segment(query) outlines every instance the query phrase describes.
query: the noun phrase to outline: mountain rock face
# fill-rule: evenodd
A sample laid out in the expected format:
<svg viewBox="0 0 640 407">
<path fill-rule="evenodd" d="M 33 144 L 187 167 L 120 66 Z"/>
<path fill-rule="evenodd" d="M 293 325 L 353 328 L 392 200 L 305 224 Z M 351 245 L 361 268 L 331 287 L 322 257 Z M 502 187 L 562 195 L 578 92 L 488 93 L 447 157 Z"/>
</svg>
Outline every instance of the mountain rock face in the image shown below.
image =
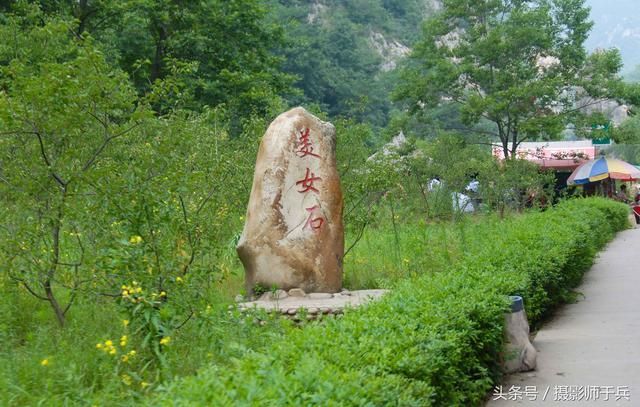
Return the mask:
<svg viewBox="0 0 640 407">
<path fill-rule="evenodd" d="M 289 97 L 290 105 L 318 104 L 330 116 L 349 116 L 381 128 L 386 125 L 393 109 L 390 93 L 399 79 L 392 72 L 409 52 L 413 44 L 421 35 L 422 22 L 439 7 L 439 0 L 267 0 L 273 24 L 281 25 L 290 46 L 282 51 L 283 71 L 299 78 L 295 85 L 301 92 Z"/>
<path fill-rule="evenodd" d="M 246 272 L 246 285 L 248 293 L 257 285 L 268 290 L 274 287 L 285 290 L 300 288 L 308 293 L 319 292 L 331 293 L 340 291 L 342 280 L 342 262 L 344 253 L 343 204 L 335 153 L 336 135 L 334 126 L 320 120 L 302 108 L 295 108 L 277 117 L 269 127 L 263 138 L 259 149 L 251 194 L 248 206 L 245 225 L 237 250 Z"/>
<path fill-rule="evenodd" d="M 322 18 L 324 14 L 327 10 L 327 6 L 319 1 L 314 1 L 310 6 L 310 10 L 307 15 L 306 20 L 308 24 L 314 24 Z"/>
<path fill-rule="evenodd" d="M 600 113 L 607 117 L 615 127 L 620 126 L 629 116 L 629 107 L 626 105 L 622 105 L 614 100 L 598 100 L 596 101 L 590 98 L 581 98 L 576 104 L 583 113 L 590 115 L 596 113 Z"/>
<path fill-rule="evenodd" d="M 369 38 L 369 40 L 373 48 L 383 60 L 380 69 L 383 72 L 387 72 L 396 68 L 398 61 L 409 54 L 411 50 L 407 46 L 396 40 L 388 40 L 382 33 L 371 31 Z"/>
</svg>

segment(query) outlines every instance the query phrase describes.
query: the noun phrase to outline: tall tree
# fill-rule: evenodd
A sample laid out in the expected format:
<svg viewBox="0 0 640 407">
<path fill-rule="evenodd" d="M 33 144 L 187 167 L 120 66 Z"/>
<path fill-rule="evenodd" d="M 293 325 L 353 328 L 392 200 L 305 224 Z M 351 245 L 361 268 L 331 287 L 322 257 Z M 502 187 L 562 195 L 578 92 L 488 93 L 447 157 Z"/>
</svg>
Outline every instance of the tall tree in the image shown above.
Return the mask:
<svg viewBox="0 0 640 407">
<path fill-rule="evenodd" d="M 467 131 L 487 122 L 493 125 L 487 131 L 500 141 L 505 157 L 512 156 L 521 142 L 532 139 L 556 137 L 564 129 L 566 123 L 579 121 L 580 107 L 578 101 L 589 95 L 591 104 L 618 95 L 621 83 L 617 75 L 621 67 L 620 56 L 616 50 L 602 51 L 588 57 L 583 44 L 593 23 L 589 22 L 589 10 L 581 0 L 443 0 L 441 12 L 426 22 L 422 39 L 414 49 L 410 63 L 403 73 L 403 83 L 397 91 L 397 98 L 408 102 L 411 113 L 418 116 L 430 114 L 445 104 L 453 104 L 459 109 L 461 121 Z"/>
<path fill-rule="evenodd" d="M 140 95 L 151 91 L 156 80 L 161 80 L 180 71 L 185 79 L 181 95 L 171 95 L 173 99 L 179 98 L 191 108 L 199 110 L 205 105 L 212 106 L 225 105 L 239 117 L 245 117 L 251 114 L 263 115 L 272 113 L 281 106 L 281 97 L 289 92 L 293 77 L 281 71 L 282 58 L 274 52 L 283 45 L 283 31 L 277 24 L 267 21 L 268 10 L 261 1 L 249 0 L 212 0 L 196 1 L 174 0 L 129 0 L 123 1 L 89 0 L 39 0 L 34 2 L 47 14 L 76 19 L 70 30 L 79 38 L 88 35 L 97 40 L 110 62 L 115 61 L 131 76 Z M 20 8 L 25 0 L 10 1 L 3 9 Z M 156 106 L 157 111 L 167 106 Z"/>
<path fill-rule="evenodd" d="M 109 66 L 91 38 L 80 40 L 70 34 L 69 23 L 58 19 L 48 19 L 35 7 L 27 6 L 21 15 L 9 16 L 0 26 L 0 38 L 7 39 L 0 48 L 0 207 L 8 209 L 0 230 L 0 246 L 7 255 L 8 261 L 3 268 L 32 295 L 49 303 L 60 325 L 64 325 L 67 312 L 73 303 L 79 290 L 91 280 L 87 278 L 87 248 L 93 238 L 91 228 L 84 228 L 87 220 L 99 215 L 86 210 L 91 200 L 101 200 L 90 187 L 105 175 L 101 172 L 106 152 L 138 126 L 137 120 L 144 116 L 144 108 L 135 105 L 135 92 L 128 82 L 126 74 Z"/>
</svg>

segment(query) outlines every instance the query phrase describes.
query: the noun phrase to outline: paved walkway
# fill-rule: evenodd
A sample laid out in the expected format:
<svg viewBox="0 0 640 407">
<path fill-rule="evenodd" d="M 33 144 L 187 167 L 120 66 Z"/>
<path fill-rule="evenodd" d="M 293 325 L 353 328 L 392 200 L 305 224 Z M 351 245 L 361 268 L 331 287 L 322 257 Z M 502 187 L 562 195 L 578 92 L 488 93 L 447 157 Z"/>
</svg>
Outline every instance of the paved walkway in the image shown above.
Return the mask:
<svg viewBox="0 0 640 407">
<path fill-rule="evenodd" d="M 519 406 L 640 406 L 640 228 L 620 232 L 599 256 L 594 266 L 585 276 L 583 283 L 578 289 L 585 296 L 576 303 L 561 307 L 552 321 L 548 322 L 536 335 L 532 345 L 538 350 L 537 371 L 510 376 L 502 386 L 503 399 L 495 400 L 500 394 L 498 390 L 493 393 L 486 407 Z"/>
</svg>

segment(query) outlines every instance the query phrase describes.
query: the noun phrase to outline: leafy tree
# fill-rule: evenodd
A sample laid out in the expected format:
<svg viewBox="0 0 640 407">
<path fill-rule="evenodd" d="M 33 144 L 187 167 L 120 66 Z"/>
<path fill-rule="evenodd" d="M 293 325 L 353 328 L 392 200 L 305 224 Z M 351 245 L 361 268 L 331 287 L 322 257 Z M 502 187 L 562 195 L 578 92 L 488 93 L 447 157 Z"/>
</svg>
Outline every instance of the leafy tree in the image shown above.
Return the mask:
<svg viewBox="0 0 640 407">
<path fill-rule="evenodd" d="M 170 59 L 197 64 L 198 74 L 191 82 L 193 94 L 198 103 L 213 106 L 227 104 L 233 110 L 245 116 L 252 113 L 263 115 L 271 112 L 273 108 L 278 106 L 279 95 L 287 91 L 291 79 L 279 70 L 280 60 L 271 51 L 281 44 L 283 32 L 276 26 L 265 21 L 266 10 L 259 2 L 243 0 L 230 1 L 214 0 L 199 2 L 188 2 L 169 0 L 140 0 L 131 2 L 122 11 L 124 24 L 118 27 L 124 35 L 117 38 L 123 65 L 128 72 L 135 72 L 136 83 L 139 88 L 167 76 Z M 139 38 L 143 46 L 135 47 L 128 42 L 132 38 Z"/>
<path fill-rule="evenodd" d="M 397 93 L 398 99 L 406 101 L 413 116 L 427 116 L 444 104 L 452 104 L 458 109 L 461 121 L 467 131 L 473 132 L 479 124 L 491 123 L 490 134 L 500 141 L 505 157 L 512 156 L 521 142 L 531 139 L 555 137 L 564 129 L 566 122 L 579 122 L 580 110 L 575 102 L 585 96 L 592 97 L 590 104 L 620 94 L 620 82 L 617 74 L 621 67 L 620 55 L 616 50 L 602 51 L 587 57 L 584 44 L 592 24 L 588 19 L 590 10 L 584 6 L 584 0 L 492 0 L 480 3 L 472 0 L 444 0 L 441 12 L 426 22 L 422 40 L 416 45 L 409 65 L 404 71 L 404 80 Z"/>
<path fill-rule="evenodd" d="M 51 306 L 60 325 L 65 323 L 71 304 L 81 298 L 100 296 L 121 297 L 120 286 L 137 281 L 147 292 L 168 293 L 154 313 L 162 312 L 162 330 L 153 325 L 156 350 L 162 334 L 179 325 L 202 295 L 201 288 L 229 275 L 230 254 L 229 242 L 237 231 L 248 194 L 258 137 L 265 125 L 261 120 L 247 120 L 240 136 L 230 137 L 228 113 L 223 109 L 204 109 L 198 113 L 171 110 L 167 116 L 158 117 L 148 106 L 159 101 L 171 107 L 170 97 L 180 92 L 184 85 L 174 74 L 156 82 L 145 98 L 138 97 L 125 72 L 109 64 L 92 37 L 74 35 L 69 20 L 44 16 L 37 8 L 27 7 L 0 25 L 0 36 L 11 40 L 0 45 L 0 208 L 4 221 L 0 227 L 1 266 L 16 283 Z M 191 292 L 180 301 L 174 300 L 173 293 Z"/>
<path fill-rule="evenodd" d="M 36 8 L 26 8 L 23 15 L 10 17 L 5 24 L 0 24 L 0 38 L 6 39 L 0 49 L 0 170 L 2 177 L 0 188 L 3 206 L 20 215 L 7 218 L 3 226 L 1 242 L 9 254 L 8 269 L 13 279 L 20 282 L 31 294 L 49 303 L 60 325 L 64 325 L 66 314 L 82 285 L 86 283 L 87 254 L 85 250 L 97 237 L 94 230 L 87 228 L 87 220 L 96 214 L 85 212 L 86 207 L 96 198 L 92 183 L 101 179 L 101 161 L 109 147 L 131 132 L 144 114 L 144 109 L 134 104 L 135 94 L 124 73 L 109 66 L 90 38 L 81 41 L 69 35 L 69 24 L 59 19 L 45 19 Z M 57 290 L 70 292 L 67 305 L 62 304 Z"/>
<path fill-rule="evenodd" d="M 214 107 L 223 104 L 243 117 L 255 114 L 264 116 L 282 108 L 281 96 L 290 92 L 292 77 L 280 71 L 282 60 L 273 51 L 280 48 L 283 42 L 283 32 L 277 24 L 268 22 L 266 18 L 268 11 L 261 2 L 250 0 L 209 0 L 196 2 L 177 0 L 131 0 L 114 2 L 101 0 L 42 0 L 37 2 L 45 13 L 77 20 L 69 29 L 78 37 L 88 34 L 97 40 L 111 62 L 116 61 L 133 80 L 140 95 L 151 91 L 155 81 L 176 74 L 176 67 L 182 67 L 182 74 L 186 79 L 182 94 L 171 96 L 182 98 L 185 106 L 197 110 L 206 105 Z M 154 105 L 155 110 L 166 112 L 166 106 Z"/>
</svg>

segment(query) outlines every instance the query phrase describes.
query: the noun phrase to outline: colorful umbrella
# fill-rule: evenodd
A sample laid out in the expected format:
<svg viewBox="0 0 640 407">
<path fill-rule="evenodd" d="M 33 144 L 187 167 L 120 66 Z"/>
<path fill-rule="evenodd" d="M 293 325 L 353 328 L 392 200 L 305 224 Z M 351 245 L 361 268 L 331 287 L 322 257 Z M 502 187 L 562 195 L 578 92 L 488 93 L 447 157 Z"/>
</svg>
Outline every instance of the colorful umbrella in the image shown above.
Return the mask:
<svg viewBox="0 0 640 407">
<path fill-rule="evenodd" d="M 579 185 L 602 180 L 608 178 L 626 181 L 632 181 L 640 178 L 640 170 L 634 166 L 624 161 L 605 157 L 602 157 L 597 159 L 588 161 L 577 167 L 567 180 L 567 185 Z"/>
</svg>

